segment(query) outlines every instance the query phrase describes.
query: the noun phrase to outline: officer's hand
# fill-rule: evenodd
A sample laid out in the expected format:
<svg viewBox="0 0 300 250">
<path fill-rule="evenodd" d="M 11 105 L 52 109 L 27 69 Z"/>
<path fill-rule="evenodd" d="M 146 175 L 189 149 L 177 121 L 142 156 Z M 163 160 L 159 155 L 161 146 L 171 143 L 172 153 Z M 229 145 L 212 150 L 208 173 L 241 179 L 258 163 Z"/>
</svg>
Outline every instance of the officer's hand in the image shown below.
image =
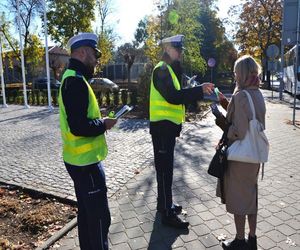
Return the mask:
<svg viewBox="0 0 300 250">
<path fill-rule="evenodd" d="M 110 130 L 116 123 L 117 121 L 117 119 L 111 118 L 104 118 L 104 123 L 106 130 Z"/>
<path fill-rule="evenodd" d="M 214 86 L 214 85 L 215 84 L 206 82 L 201 84 L 203 92 L 203 93 L 208 94 L 210 94 L 208 95 L 212 94 Z"/>
</svg>

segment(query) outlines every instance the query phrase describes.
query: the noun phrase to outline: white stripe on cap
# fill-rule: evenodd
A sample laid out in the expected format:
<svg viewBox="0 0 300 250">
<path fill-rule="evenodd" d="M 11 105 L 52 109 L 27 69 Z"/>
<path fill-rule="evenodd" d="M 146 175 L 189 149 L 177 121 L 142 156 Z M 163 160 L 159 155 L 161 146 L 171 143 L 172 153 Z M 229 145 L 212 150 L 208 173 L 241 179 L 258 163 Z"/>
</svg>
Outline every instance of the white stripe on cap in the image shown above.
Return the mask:
<svg viewBox="0 0 300 250">
<path fill-rule="evenodd" d="M 162 39 L 161 43 L 164 44 L 171 43 L 172 46 L 177 47 L 182 47 L 183 45 L 183 41 L 184 35 L 180 35 L 182 34 L 178 35 L 177 35 L 169 37 Z"/>
<path fill-rule="evenodd" d="M 92 33 L 78 33 L 80 34 L 76 35 L 69 39 L 68 44 L 67 42 L 67 47 L 71 49 L 75 44 L 80 44 L 85 45 L 85 42 L 87 42 L 87 44 L 90 44 L 94 42 L 96 45 L 98 42 L 98 36 L 96 34 Z M 77 47 L 79 47 L 78 45 Z"/>
</svg>

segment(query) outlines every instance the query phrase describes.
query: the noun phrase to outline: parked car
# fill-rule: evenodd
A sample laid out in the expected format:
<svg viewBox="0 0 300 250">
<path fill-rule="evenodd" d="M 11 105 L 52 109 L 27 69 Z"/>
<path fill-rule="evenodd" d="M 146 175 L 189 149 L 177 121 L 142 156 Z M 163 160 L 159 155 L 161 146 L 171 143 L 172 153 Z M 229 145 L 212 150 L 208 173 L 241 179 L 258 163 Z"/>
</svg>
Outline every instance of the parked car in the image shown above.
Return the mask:
<svg viewBox="0 0 300 250">
<path fill-rule="evenodd" d="M 47 78 L 45 77 L 41 78 L 38 78 L 33 81 L 32 85 L 32 89 L 36 89 L 40 90 L 47 89 Z M 53 89 L 59 89 L 59 88 L 61 84 L 59 81 L 53 78 L 50 78 L 50 88 Z"/>
<path fill-rule="evenodd" d="M 109 79 L 107 78 L 91 78 L 89 82 L 94 91 L 100 91 L 104 92 L 109 91 L 114 92 L 119 91 L 119 86 L 115 83 Z"/>
</svg>

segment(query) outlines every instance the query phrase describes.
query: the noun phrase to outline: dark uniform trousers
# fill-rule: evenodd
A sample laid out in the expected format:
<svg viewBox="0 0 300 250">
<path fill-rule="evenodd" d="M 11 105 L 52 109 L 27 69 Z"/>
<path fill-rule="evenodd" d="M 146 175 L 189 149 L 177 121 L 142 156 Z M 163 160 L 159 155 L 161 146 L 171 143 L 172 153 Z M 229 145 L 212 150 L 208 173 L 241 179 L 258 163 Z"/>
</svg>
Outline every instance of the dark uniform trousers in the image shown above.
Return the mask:
<svg viewBox="0 0 300 250">
<path fill-rule="evenodd" d="M 154 151 L 154 160 L 156 172 L 158 196 L 157 197 L 157 209 L 160 211 L 165 211 L 166 215 L 168 215 L 171 209 L 173 203 L 172 198 L 172 190 L 173 172 L 174 150 L 176 137 L 174 136 L 152 135 L 152 140 Z"/>
<path fill-rule="evenodd" d="M 78 227 L 79 241 L 81 250 L 108 250 L 108 233 L 111 220 L 107 197 L 107 190 L 104 171 L 101 162 L 86 166 L 75 166 L 65 163 L 68 172 L 73 180 L 78 204 L 78 214 L 77 218 L 78 222 Z"/>
</svg>

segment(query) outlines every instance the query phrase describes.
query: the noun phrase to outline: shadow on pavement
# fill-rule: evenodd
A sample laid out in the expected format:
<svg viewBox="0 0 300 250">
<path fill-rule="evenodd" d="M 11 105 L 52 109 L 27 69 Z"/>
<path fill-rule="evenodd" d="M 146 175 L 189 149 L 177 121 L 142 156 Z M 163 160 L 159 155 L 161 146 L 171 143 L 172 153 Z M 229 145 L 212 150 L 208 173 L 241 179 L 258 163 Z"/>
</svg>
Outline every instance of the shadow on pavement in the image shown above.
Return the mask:
<svg viewBox="0 0 300 250">
<path fill-rule="evenodd" d="M 147 120 L 132 119 L 129 119 L 125 120 L 121 120 L 119 126 L 118 124 L 119 129 L 124 131 L 131 132 L 135 132 L 141 129 L 148 129 L 149 127 L 149 121 Z"/>
<path fill-rule="evenodd" d="M 155 214 L 155 220 L 153 226 L 153 230 L 152 230 L 149 242 L 148 250 L 156 250 L 163 249 L 170 250 L 174 248 L 173 243 L 176 242 L 177 238 L 181 235 L 188 235 L 189 233 L 189 229 L 176 229 L 162 225 L 159 212 Z"/>
<path fill-rule="evenodd" d="M 4 120 L 0 120 L 0 123 L 5 122 L 12 122 L 16 123 L 21 122 L 27 120 L 34 120 L 34 119 L 38 120 L 42 120 L 49 117 L 49 115 L 53 115 L 58 113 L 57 109 L 52 112 L 47 109 L 42 109 L 44 110 L 35 111 L 27 114 L 23 114 L 18 116 L 18 115 L 11 118 L 8 118 Z M 17 110 L 13 110 L 14 112 Z M 10 112 L 5 112 L 8 113 Z"/>
</svg>

